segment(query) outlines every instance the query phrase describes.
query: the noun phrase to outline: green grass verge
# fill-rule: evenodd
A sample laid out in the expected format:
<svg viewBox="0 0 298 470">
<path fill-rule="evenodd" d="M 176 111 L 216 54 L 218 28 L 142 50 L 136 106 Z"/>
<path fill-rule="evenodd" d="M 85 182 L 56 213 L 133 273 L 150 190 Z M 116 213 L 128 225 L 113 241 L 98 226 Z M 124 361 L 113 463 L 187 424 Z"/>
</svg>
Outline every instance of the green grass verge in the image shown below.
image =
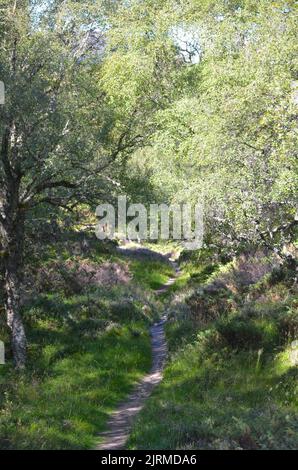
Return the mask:
<svg viewBox="0 0 298 470">
<path fill-rule="evenodd" d="M 126 325 L 111 328 L 96 339 L 92 339 L 74 336 L 67 329 L 56 327 L 48 322 L 41 322 L 30 333 L 30 359 L 27 372 L 18 375 L 8 366 L 1 368 L 0 383 L 1 396 L 0 401 L 0 449 L 82 449 L 94 446 L 96 434 L 104 429 L 109 413 L 129 392 L 136 381 L 149 370 L 151 362 L 149 335 L 145 324 L 141 322 L 132 322 Z"/>
<path fill-rule="evenodd" d="M 298 449 L 298 346 L 293 341 L 297 336 L 298 329 L 297 312 L 297 297 L 287 281 L 270 281 L 266 278 L 248 289 L 251 295 L 257 299 L 242 303 L 242 297 L 235 295 L 233 309 L 220 312 L 221 290 L 214 294 L 209 305 L 205 298 L 206 319 L 210 313 L 210 321 L 204 324 L 197 319 L 191 320 L 190 311 L 179 314 L 179 303 L 174 303 L 166 331 L 170 355 L 163 380 L 151 397 L 135 422 L 127 447 L 129 449 Z M 201 284 L 206 282 L 206 275 L 213 276 L 211 267 L 204 271 L 197 269 Z M 212 320 L 214 304 L 218 306 L 218 317 Z M 192 285 L 193 281 L 189 280 L 187 285 Z"/>
<path fill-rule="evenodd" d="M 129 449 L 281 449 L 295 449 L 298 445 L 298 409 L 297 369 L 291 365 L 289 349 L 277 354 L 262 354 L 257 351 L 242 351 L 238 352 L 216 345 L 216 329 L 203 332 L 195 341 L 188 342 L 174 354 L 166 370 L 164 379 L 137 420 L 128 445 Z M 167 331 L 171 346 L 177 347 L 177 328 L 170 325 Z M 186 338 L 190 339 L 192 335 L 190 326 L 184 329 Z"/>
<path fill-rule="evenodd" d="M 166 283 L 169 278 L 174 275 L 174 271 L 171 265 L 165 262 L 153 260 L 149 260 L 145 261 L 142 259 L 137 259 L 130 262 L 130 268 L 133 274 L 133 277 L 137 285 L 147 289 L 156 290 Z"/>
<path fill-rule="evenodd" d="M 87 287 L 84 292 L 67 297 L 63 291 L 44 293 L 31 300 L 23 310 L 29 345 L 28 364 L 25 373 L 15 373 L 10 359 L 5 366 L 0 366 L 0 449 L 85 449 L 94 447 L 99 433 L 105 429 L 110 412 L 127 396 L 134 385 L 151 367 L 151 344 L 148 327 L 158 314 L 151 297 L 152 291 L 165 281 L 172 272 L 170 267 L 165 263 L 144 259 L 140 260 L 123 258 L 114 252 L 105 254 L 94 251 L 88 255 L 92 261 L 99 264 L 107 260 L 128 263 L 133 278 L 128 285 L 108 288 Z M 49 263 L 58 256 L 54 250 L 46 255 Z M 0 333 L 8 346 L 7 332 L 3 329 Z M 143 311 L 144 304 L 148 309 Z"/>
</svg>

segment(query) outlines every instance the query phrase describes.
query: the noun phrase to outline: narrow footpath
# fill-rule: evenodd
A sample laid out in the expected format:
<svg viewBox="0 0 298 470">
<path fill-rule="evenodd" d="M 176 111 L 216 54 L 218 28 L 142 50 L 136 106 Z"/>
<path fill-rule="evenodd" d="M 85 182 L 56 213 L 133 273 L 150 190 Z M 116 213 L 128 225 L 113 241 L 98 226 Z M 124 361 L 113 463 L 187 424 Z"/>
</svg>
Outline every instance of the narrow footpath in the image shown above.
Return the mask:
<svg viewBox="0 0 298 470">
<path fill-rule="evenodd" d="M 155 386 L 159 384 L 163 377 L 163 371 L 167 352 L 167 348 L 164 331 L 164 325 L 167 319 L 165 314 L 159 322 L 154 324 L 151 328 L 152 348 L 152 367 L 149 373 L 137 384 L 135 388 L 126 400 L 112 413 L 108 423 L 108 430 L 99 435 L 101 442 L 96 446 L 95 450 L 119 450 L 124 448 L 125 444 L 128 439 L 134 418 L 140 411 L 151 394 Z M 169 279 L 166 284 L 156 291 L 157 296 L 162 294 L 175 282 L 175 278 L 180 274 L 179 268 L 176 262 L 169 259 L 176 273 L 175 277 Z"/>
</svg>

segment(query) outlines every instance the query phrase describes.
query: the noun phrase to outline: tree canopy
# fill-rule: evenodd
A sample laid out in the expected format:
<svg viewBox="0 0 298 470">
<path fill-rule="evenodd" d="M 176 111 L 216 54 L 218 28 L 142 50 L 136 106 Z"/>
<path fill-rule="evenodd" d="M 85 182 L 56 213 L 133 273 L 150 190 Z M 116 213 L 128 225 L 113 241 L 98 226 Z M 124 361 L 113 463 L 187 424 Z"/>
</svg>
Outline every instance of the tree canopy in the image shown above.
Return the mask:
<svg viewBox="0 0 298 470">
<path fill-rule="evenodd" d="M 84 202 L 93 210 L 100 201 L 111 201 L 119 194 L 125 193 L 148 203 L 158 201 L 176 203 L 201 201 L 204 205 L 206 242 L 229 248 L 232 253 L 244 244 L 263 245 L 283 256 L 285 244 L 293 241 L 296 223 L 297 161 L 297 5 L 295 1 L 212 0 L 118 1 L 60 1 L 0 0 L 0 77 L 6 88 L 5 106 L 0 105 L 0 230 L 5 276 L 7 322 L 12 332 L 16 361 L 21 366 L 25 360 L 25 337 L 19 312 L 20 290 L 23 268 L 23 244 L 26 233 L 26 220 L 37 206 L 52 206 L 72 210 Z"/>
</svg>

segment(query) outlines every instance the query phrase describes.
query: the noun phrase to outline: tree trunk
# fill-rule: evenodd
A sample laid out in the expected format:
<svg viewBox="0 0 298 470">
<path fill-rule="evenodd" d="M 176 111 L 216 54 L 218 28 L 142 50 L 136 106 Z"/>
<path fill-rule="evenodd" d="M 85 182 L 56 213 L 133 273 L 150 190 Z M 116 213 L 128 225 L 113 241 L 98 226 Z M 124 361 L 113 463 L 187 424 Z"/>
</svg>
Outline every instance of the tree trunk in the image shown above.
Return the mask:
<svg viewBox="0 0 298 470">
<path fill-rule="evenodd" d="M 11 338 L 14 361 L 16 368 L 20 369 L 25 367 L 26 357 L 26 348 L 27 344 L 25 331 L 22 319 L 20 313 L 20 297 L 21 285 L 23 262 L 22 263 L 23 255 L 24 227 L 24 218 L 22 214 L 18 213 L 13 219 L 8 218 L 9 222 L 5 227 L 4 231 L 4 275 L 5 297 L 5 304 L 8 326 L 11 332 Z"/>
<path fill-rule="evenodd" d="M 5 268 L 5 287 L 6 301 L 5 303 L 7 319 L 7 324 L 11 331 L 11 337 L 14 360 L 16 368 L 24 368 L 26 360 L 26 336 L 20 312 L 20 284 L 13 260 L 9 260 L 8 264 Z"/>
</svg>

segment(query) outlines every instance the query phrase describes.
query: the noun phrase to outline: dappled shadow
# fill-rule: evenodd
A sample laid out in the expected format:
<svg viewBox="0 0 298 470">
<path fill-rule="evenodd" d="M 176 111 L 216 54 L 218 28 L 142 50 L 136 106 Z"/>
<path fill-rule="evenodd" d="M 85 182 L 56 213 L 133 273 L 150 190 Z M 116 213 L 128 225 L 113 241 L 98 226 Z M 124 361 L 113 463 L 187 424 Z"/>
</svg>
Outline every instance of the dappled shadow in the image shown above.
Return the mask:
<svg viewBox="0 0 298 470">
<path fill-rule="evenodd" d="M 155 386 L 159 384 L 163 377 L 162 373 L 167 353 L 167 348 L 164 331 L 164 325 L 168 317 L 164 314 L 160 322 L 156 323 L 151 327 L 152 349 L 152 367 L 150 373 L 145 376 L 125 402 L 119 405 L 116 411 L 112 413 L 111 417 L 108 423 L 108 430 L 99 436 L 104 440 L 95 448 L 98 450 L 122 449 L 128 439 L 133 420 L 143 407 L 147 399 L 151 394 Z M 152 256 L 153 252 L 150 250 L 144 249 L 128 250 L 123 250 L 130 256 L 141 250 L 141 256 L 148 255 Z M 175 278 L 170 278 L 166 284 L 160 289 L 156 291 L 157 296 L 163 293 L 174 283 Z M 162 255 L 162 259 L 167 259 L 175 270 L 176 276 L 180 274 L 179 266 L 174 262 L 170 260 L 168 256 Z"/>
<path fill-rule="evenodd" d="M 264 378 L 262 371 L 256 372 L 249 360 L 247 364 L 236 355 L 233 363 L 218 367 L 215 358 L 212 362 L 208 358 L 198 367 L 190 369 L 185 367 L 190 358 L 180 364 L 169 368 L 163 381 L 155 391 L 133 429 L 128 448 L 147 449 L 240 449 L 262 449 L 266 440 L 265 448 L 275 448 L 278 441 L 281 448 L 297 448 L 296 420 L 294 412 L 290 422 L 288 407 L 284 403 L 289 392 L 289 378 L 293 380 L 293 387 L 297 385 L 297 368 L 292 367 L 282 374 L 272 369 L 270 373 L 264 370 Z M 277 440 L 270 441 L 272 435 L 266 434 L 269 428 Z"/>
<path fill-rule="evenodd" d="M 43 333 L 43 343 L 49 345 L 39 360 L 39 366 L 44 375 L 37 374 L 36 362 L 32 370 L 28 366 L 28 371 L 11 396 L 14 400 L 14 405 L 11 411 L 13 419 L 18 423 L 12 434 L 5 425 L 5 419 L 2 423 L 0 448 L 12 448 L 17 449 L 26 448 L 29 441 L 31 449 L 78 449 L 92 447 L 95 433 L 102 430 L 111 410 L 128 394 L 140 376 L 145 373 L 150 365 L 149 345 L 145 336 L 133 337 L 127 327 L 118 334 L 112 332 L 95 341 L 83 340 L 74 342 L 66 337 L 67 335 L 59 331 L 51 331 L 44 328 L 39 334 L 39 342 Z"/>
<path fill-rule="evenodd" d="M 151 327 L 152 345 L 152 367 L 150 373 L 146 375 L 136 387 L 127 400 L 123 403 L 119 405 L 116 411 L 112 413 L 111 417 L 108 423 L 108 430 L 99 436 L 104 440 L 95 448 L 98 450 L 122 449 L 128 438 L 131 426 L 134 418 L 142 408 L 146 400 L 150 395 L 153 389 L 162 379 L 162 372 L 167 352 L 163 326 L 165 320 L 160 321 Z"/>
<path fill-rule="evenodd" d="M 119 246 L 121 247 L 117 247 L 117 252 L 123 255 L 124 256 L 132 257 L 141 259 L 144 258 L 154 261 L 161 261 L 170 263 L 169 262 L 169 258 L 170 254 L 163 254 L 143 247 L 129 248 L 123 247 Z"/>
</svg>

